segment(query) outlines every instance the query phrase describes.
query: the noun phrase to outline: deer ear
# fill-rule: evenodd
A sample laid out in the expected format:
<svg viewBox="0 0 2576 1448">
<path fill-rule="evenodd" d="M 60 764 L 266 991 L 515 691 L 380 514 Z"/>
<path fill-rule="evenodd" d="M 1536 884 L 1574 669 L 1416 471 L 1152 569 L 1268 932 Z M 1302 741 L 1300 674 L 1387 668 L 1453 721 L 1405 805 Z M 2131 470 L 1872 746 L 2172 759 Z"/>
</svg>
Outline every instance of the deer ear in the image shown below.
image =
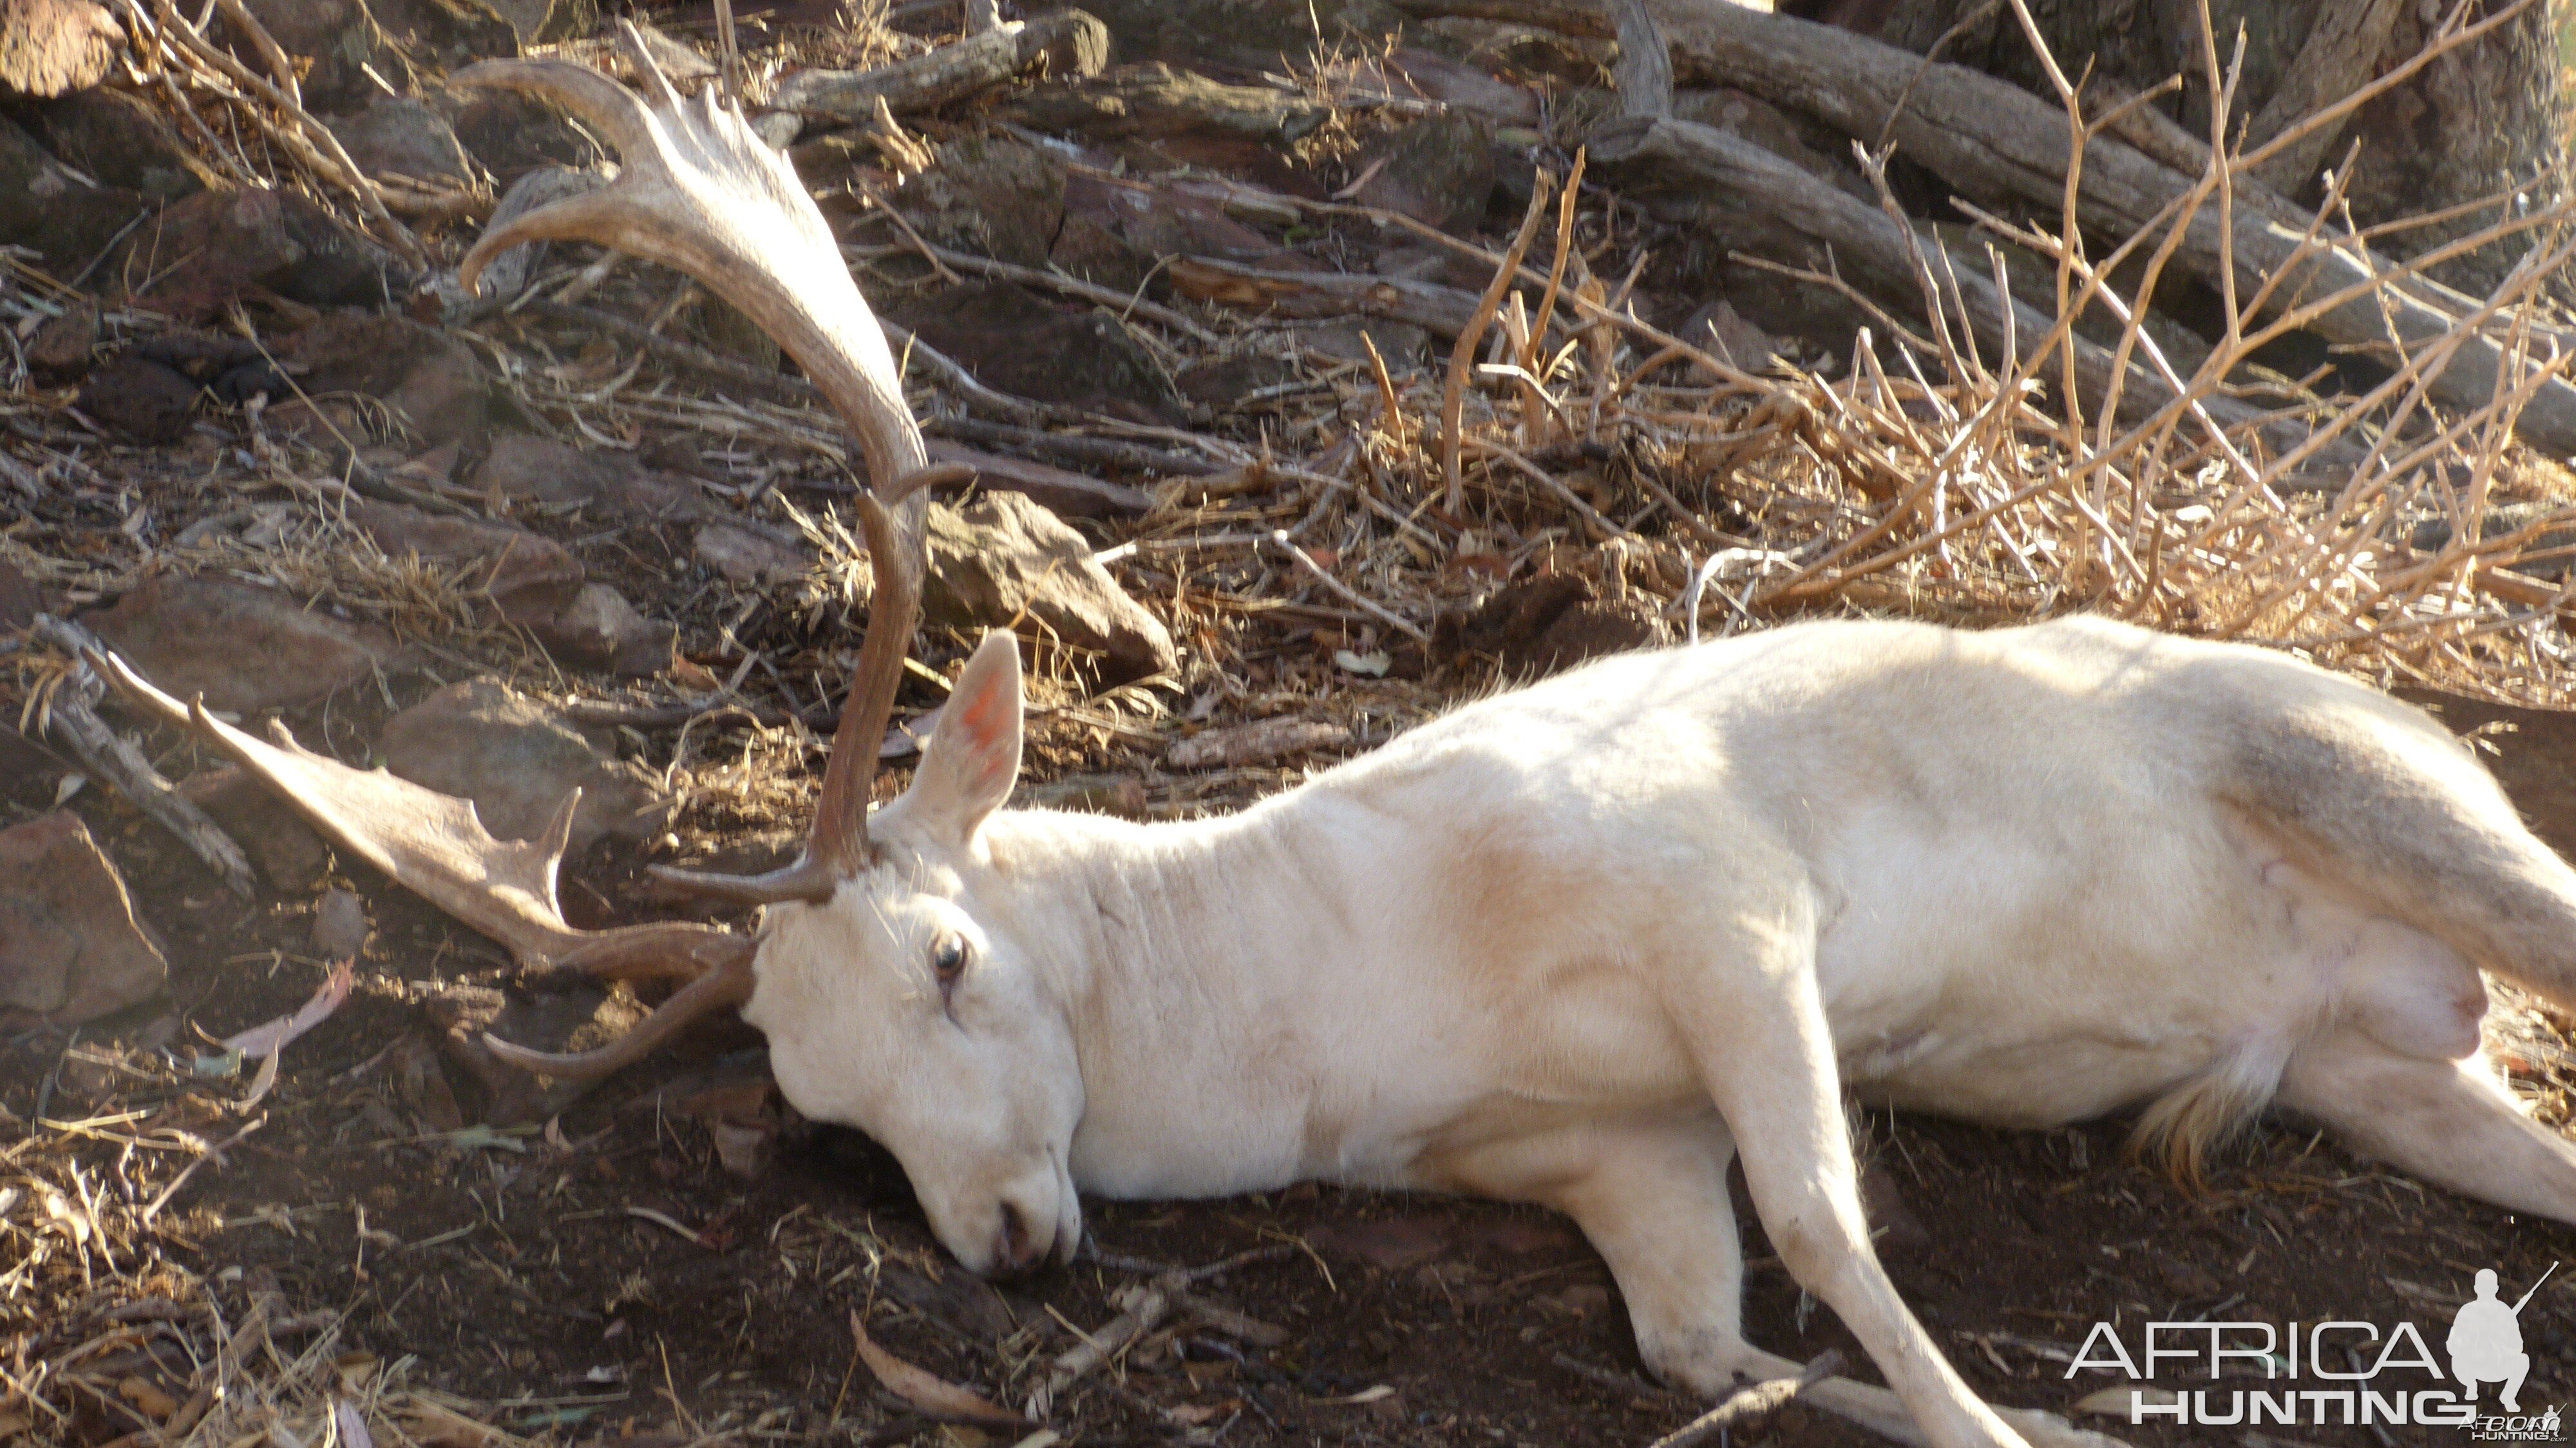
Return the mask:
<svg viewBox="0 0 2576 1448">
<path fill-rule="evenodd" d="M 911 788 L 912 810 L 952 846 L 964 847 L 987 816 L 1007 800 L 1015 783 L 1021 755 L 1023 728 L 1022 672 L 1015 637 L 1007 631 L 988 632 L 960 675 L 924 748 L 924 758 Z"/>
</svg>

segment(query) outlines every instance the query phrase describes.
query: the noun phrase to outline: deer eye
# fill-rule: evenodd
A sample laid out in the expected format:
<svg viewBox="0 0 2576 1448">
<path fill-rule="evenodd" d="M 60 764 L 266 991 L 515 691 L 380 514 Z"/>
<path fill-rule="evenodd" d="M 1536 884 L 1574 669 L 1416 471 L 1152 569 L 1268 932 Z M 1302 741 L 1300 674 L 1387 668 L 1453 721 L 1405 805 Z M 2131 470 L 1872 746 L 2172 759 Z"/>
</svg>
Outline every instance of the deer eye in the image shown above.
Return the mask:
<svg viewBox="0 0 2576 1448">
<path fill-rule="evenodd" d="M 932 948 L 931 963 L 939 980 L 943 985 L 953 983 L 963 971 L 968 961 L 969 950 L 964 938 L 954 935 L 947 935 Z"/>
</svg>

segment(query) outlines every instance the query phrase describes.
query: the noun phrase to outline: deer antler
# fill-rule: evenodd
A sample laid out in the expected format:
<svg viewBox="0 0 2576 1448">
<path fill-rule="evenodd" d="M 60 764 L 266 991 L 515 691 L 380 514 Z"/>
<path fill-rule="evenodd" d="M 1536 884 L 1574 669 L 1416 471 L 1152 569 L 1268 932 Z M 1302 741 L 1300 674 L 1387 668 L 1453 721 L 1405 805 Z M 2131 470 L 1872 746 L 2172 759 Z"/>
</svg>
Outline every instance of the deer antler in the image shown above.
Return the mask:
<svg viewBox="0 0 2576 1448">
<path fill-rule="evenodd" d="M 573 789 L 537 842 L 498 841 L 483 827 L 472 802 L 438 793 L 385 772 L 358 770 L 299 746 L 281 725 L 274 726 L 275 742 L 264 742 L 154 688 L 114 655 L 92 652 L 88 661 L 138 706 L 180 727 L 192 728 L 288 801 L 322 833 L 398 882 L 510 949 L 523 965 L 576 969 L 605 979 L 685 979 L 689 983 L 640 1027 L 608 1046 L 579 1057 L 549 1056 L 491 1040 L 503 1058 L 551 1074 L 587 1077 L 606 1074 L 634 1061 L 699 1013 L 749 998 L 754 939 L 692 922 L 661 922 L 593 932 L 567 926 L 557 904 L 556 879 L 581 791 Z"/>
<path fill-rule="evenodd" d="M 532 92 L 566 107 L 618 148 L 623 169 L 608 187 L 538 208 L 486 233 L 463 260 L 460 278 L 472 289 L 487 261 L 523 241 L 572 239 L 607 245 L 683 271 L 735 306 L 778 342 L 840 413 L 865 457 L 871 487 L 857 502 L 876 582 L 860 663 L 835 739 L 806 850 L 794 864 L 758 877 L 729 877 L 656 869 L 665 878 L 738 903 L 821 902 L 869 861 L 866 814 L 874 767 L 918 613 L 928 484 L 962 479 L 970 471 L 953 465 L 932 469 L 882 331 L 848 273 L 831 230 L 786 159 L 754 134 L 740 110 L 708 87 L 694 104 L 676 94 L 628 22 L 620 21 L 620 40 L 652 104 L 594 69 L 561 61 L 491 61 L 461 71 L 457 83 Z"/>
<path fill-rule="evenodd" d="M 919 611 L 928 485 L 965 478 L 968 468 L 931 467 L 883 334 L 841 260 L 835 237 L 791 168 L 712 87 L 694 103 L 682 100 L 650 58 L 630 23 L 619 34 L 652 103 L 590 68 L 557 61 L 491 61 L 459 73 L 456 82 L 536 93 L 570 110 L 620 151 L 622 171 L 607 187 L 527 212 L 481 236 L 459 269 L 470 290 L 491 258 L 526 240 L 587 240 L 680 269 L 751 317 L 791 355 L 842 416 L 865 459 L 871 487 L 857 502 L 876 584 L 859 664 L 836 736 L 807 846 L 795 864 L 755 878 L 656 872 L 711 894 L 746 903 L 823 902 L 872 858 L 866 829 L 870 785 Z M 198 731 L 284 797 L 326 835 L 459 919 L 507 945 L 523 964 L 569 968 L 611 979 L 670 978 L 689 982 L 634 1030 L 604 1048 L 571 1056 L 537 1052 L 485 1036 L 500 1057 L 544 1074 L 595 1079 L 632 1064 L 697 1016 L 750 998 L 754 939 L 679 921 L 588 933 L 566 925 L 555 900 L 556 875 L 579 794 L 569 797 L 540 841 L 500 842 L 483 829 L 472 803 L 302 749 L 283 730 L 266 744 L 156 690 L 111 656 L 93 661 L 144 708 Z"/>
</svg>

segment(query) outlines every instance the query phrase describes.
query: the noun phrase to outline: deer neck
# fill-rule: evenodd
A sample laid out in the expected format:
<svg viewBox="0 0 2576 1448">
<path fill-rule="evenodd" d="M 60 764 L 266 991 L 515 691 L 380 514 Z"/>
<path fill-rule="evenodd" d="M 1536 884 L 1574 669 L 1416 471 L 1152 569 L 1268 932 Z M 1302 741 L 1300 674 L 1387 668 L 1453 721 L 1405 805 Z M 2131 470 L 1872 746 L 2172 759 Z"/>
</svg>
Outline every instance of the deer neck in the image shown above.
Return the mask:
<svg viewBox="0 0 2576 1448">
<path fill-rule="evenodd" d="M 1100 817 L 1036 812 L 1000 814 L 987 824 L 994 907 L 1020 946 L 1055 980 L 1081 1062 L 1087 1108 L 1074 1142 L 1073 1172 L 1083 1189 L 1111 1196 L 1207 1195 L 1269 1189 L 1331 1170 L 1340 1143 L 1318 1125 L 1330 1101 L 1349 1094 L 1345 1068 L 1330 1057 L 1332 1001 L 1347 1008 L 1368 959 L 1348 898 L 1349 863 L 1319 840 L 1290 795 L 1231 817 L 1143 826 Z"/>
</svg>

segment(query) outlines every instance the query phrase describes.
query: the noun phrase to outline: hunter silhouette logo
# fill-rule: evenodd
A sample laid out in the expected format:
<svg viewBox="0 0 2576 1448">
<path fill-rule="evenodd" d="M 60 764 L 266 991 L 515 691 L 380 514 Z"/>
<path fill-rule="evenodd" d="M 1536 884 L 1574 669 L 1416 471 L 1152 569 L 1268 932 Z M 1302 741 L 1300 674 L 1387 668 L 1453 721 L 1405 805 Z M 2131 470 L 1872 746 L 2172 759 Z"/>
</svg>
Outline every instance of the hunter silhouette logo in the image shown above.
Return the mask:
<svg viewBox="0 0 2576 1448">
<path fill-rule="evenodd" d="M 2509 1414 L 2520 1412 L 2518 1394 L 2531 1365 L 2523 1346 L 2518 1314 L 2557 1267 L 2555 1262 L 2511 1307 L 2498 1300 L 2498 1273 L 2488 1268 L 2476 1272 L 2474 1297 L 2459 1309 L 2446 1341 L 2455 1376 L 2464 1395 L 2474 1401 L 2480 1382 L 2501 1383 L 2500 1403 Z"/>
<path fill-rule="evenodd" d="M 2553 1262 L 2518 1300 L 2500 1300 L 2498 1271 L 2475 1271 L 2473 1296 L 2456 1310 L 2440 1355 L 2426 1330 L 2406 1319 L 2388 1323 L 2332 1318 L 2277 1323 L 2202 1319 L 2142 1323 L 2142 1351 L 2133 1353 L 2114 1323 L 2096 1322 L 2064 1374 L 2113 1371 L 2139 1387 L 2093 1394 L 2079 1408 L 2084 1411 L 2125 1410 L 2132 1425 L 2159 1419 L 2206 1427 L 2415 1425 L 2464 1429 L 2471 1441 L 2563 1442 L 2559 1407 L 2526 1413 L 2519 1396 L 2532 1367 L 2519 1316 L 2561 1265 Z M 2496 1385 L 2498 1411 L 2482 1414 L 2477 1392 L 2481 1383 Z"/>
</svg>

